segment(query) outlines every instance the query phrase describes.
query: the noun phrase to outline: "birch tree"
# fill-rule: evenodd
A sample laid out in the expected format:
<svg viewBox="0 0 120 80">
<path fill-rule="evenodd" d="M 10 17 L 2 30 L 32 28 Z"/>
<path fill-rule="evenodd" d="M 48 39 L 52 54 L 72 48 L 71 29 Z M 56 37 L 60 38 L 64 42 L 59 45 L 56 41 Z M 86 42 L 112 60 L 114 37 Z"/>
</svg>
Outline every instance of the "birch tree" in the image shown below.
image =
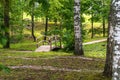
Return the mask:
<svg viewBox="0 0 120 80">
<path fill-rule="evenodd" d="M 113 13 L 112 11 L 112 19 L 113 33 L 113 47 L 112 45 L 113 49 L 113 67 L 112 65 L 113 69 L 113 74 L 112 79 L 115 80 L 120 80 L 120 0 L 112 0 L 112 5 L 111 3 Z"/>
<path fill-rule="evenodd" d="M 77 55 L 84 55 L 84 54 L 82 46 L 82 40 L 81 33 L 81 29 L 80 25 L 81 27 L 80 18 L 80 0 L 74 0 L 74 26 L 75 40 L 75 49 L 74 54 Z"/>
</svg>

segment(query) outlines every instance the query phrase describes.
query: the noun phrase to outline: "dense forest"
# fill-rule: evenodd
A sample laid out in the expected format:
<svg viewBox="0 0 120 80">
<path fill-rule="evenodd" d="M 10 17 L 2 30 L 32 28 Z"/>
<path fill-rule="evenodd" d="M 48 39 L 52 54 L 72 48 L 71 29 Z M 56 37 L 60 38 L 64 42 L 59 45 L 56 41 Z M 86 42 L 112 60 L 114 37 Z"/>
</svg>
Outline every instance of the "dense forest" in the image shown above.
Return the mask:
<svg viewBox="0 0 120 80">
<path fill-rule="evenodd" d="M 120 5 L 120 0 L 0 0 L 0 57 L 1 66 L 0 64 L 1 75 L 0 78 L 2 80 L 11 80 L 15 79 L 26 80 L 112 80 L 120 80 L 119 74 L 120 75 L 119 67 L 120 55 L 119 57 L 120 51 L 120 23 L 119 25 L 120 17 L 119 11 Z M 12 76 L 15 74 L 15 77 Z"/>
</svg>

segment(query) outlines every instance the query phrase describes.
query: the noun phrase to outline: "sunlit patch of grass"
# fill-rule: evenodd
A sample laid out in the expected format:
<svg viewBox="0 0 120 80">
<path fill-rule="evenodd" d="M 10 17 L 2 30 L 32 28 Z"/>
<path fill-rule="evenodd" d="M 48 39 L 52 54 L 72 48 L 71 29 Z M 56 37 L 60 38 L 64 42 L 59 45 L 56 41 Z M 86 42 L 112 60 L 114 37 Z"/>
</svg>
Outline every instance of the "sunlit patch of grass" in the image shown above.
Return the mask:
<svg viewBox="0 0 120 80">
<path fill-rule="evenodd" d="M 11 51 L 9 50 L 9 52 L 1 51 L 2 52 L 0 55 L 3 57 L 4 56 L 6 57 L 6 56 L 12 56 L 12 57 L 29 57 L 30 58 L 31 57 L 31 58 L 36 58 L 36 57 L 47 57 L 48 59 L 49 57 L 54 57 L 54 56 L 69 56 L 72 55 L 72 53 L 65 53 L 65 52 L 53 52 L 51 51 L 51 52 L 31 52 L 29 53 L 29 52 L 27 53 L 27 52 L 17 52 L 17 51 L 16 52 L 15 51 Z M 4 54 L 3 54 L 4 53 Z"/>
<path fill-rule="evenodd" d="M 30 51 L 34 51 L 36 48 L 36 43 L 35 42 L 31 42 L 27 41 L 29 42 L 21 42 L 13 44 L 11 44 L 11 49 L 18 50 L 23 50 L 28 51 L 26 50 Z"/>
<path fill-rule="evenodd" d="M 2 48 L 2 45 L 0 43 L 0 48 Z"/>
<path fill-rule="evenodd" d="M 101 24 L 103 23 L 97 22 L 94 23 L 94 28 L 98 28 L 97 27 L 101 28 L 103 26 Z M 91 29 L 91 23 L 89 22 L 90 23 L 86 23 L 85 29 Z"/>
<path fill-rule="evenodd" d="M 87 42 L 96 41 L 97 40 L 106 39 L 106 37 L 101 37 L 103 36 L 99 37 L 101 36 L 93 38 L 92 38 L 90 36 L 86 37 L 83 41 L 83 42 Z"/>
<path fill-rule="evenodd" d="M 106 54 L 106 42 L 100 42 L 102 43 L 98 43 L 87 45 L 86 45 L 83 47 L 85 52 L 85 56 L 90 57 L 94 57 L 105 58 Z"/>
</svg>

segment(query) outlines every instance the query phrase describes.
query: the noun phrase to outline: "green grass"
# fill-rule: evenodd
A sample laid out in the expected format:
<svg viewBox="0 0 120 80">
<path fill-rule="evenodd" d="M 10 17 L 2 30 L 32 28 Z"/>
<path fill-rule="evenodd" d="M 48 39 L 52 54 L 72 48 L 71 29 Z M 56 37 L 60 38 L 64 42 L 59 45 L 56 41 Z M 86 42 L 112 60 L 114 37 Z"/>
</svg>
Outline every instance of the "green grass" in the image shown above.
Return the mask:
<svg viewBox="0 0 120 80">
<path fill-rule="evenodd" d="M 83 40 L 84 44 L 86 42 L 90 42 L 92 41 L 105 39 L 108 37 L 102 37 L 98 36 L 100 37 L 91 38 L 89 37 L 91 36 L 87 37 Z"/>
<path fill-rule="evenodd" d="M 23 42 L 12 44 L 11 45 L 11 49 L 17 50 L 28 51 L 34 51 L 37 47 L 36 48 L 36 43 L 31 41 L 32 42 L 29 42 L 25 43 L 27 42 L 21 43 Z"/>
<path fill-rule="evenodd" d="M 10 50 L 23 51 L 33 51 L 37 48 L 36 43 L 37 42 L 34 42 L 31 40 L 26 39 L 28 40 L 17 42 L 19 43 L 11 43 L 10 45 L 10 49 L 6 49 L 5 51 Z M 0 45 L 0 49 L 4 51 L 4 49 L 2 49 L 2 45 Z"/>
<path fill-rule="evenodd" d="M 86 73 L 84 72 L 70 72 L 56 71 L 42 70 L 37 70 L 23 69 L 15 69 L 17 70 L 12 70 L 10 74 L 5 74 L 4 72 L 4 75 L 1 71 L 0 74 L 0 79 L 3 80 L 111 80 L 108 78 L 106 78 L 101 75 L 102 74 L 91 72 Z M 89 75 L 90 74 L 92 75 Z"/>
<path fill-rule="evenodd" d="M 83 46 L 85 53 L 85 57 L 92 57 L 93 59 L 93 60 L 77 58 L 68 58 L 71 57 L 75 57 L 71 51 L 71 53 L 67 53 L 62 51 L 52 52 L 54 51 L 48 52 L 20 52 L 15 50 L 19 50 L 32 50 L 33 46 L 35 43 L 31 44 L 32 48 L 30 49 L 26 46 L 29 46 L 30 43 L 29 42 L 25 42 L 21 43 L 13 44 L 11 45 L 12 49 L 0 49 L 0 63 L 7 66 L 20 66 L 25 65 L 42 66 L 50 66 L 60 68 L 76 69 L 77 70 L 81 69 L 84 71 L 79 72 L 60 71 L 55 70 L 55 71 L 40 69 L 42 70 L 26 69 L 11 69 L 11 71 L 10 73 L 6 73 L 2 71 L 0 73 L 0 79 L 3 80 L 39 80 L 110 80 L 110 78 L 103 77 L 101 72 L 97 72 L 89 71 L 87 72 L 83 70 L 85 69 L 92 70 L 103 70 L 105 62 L 105 55 L 106 47 L 103 45 L 106 45 L 106 42 L 104 42 L 93 44 Z M 54 57 L 56 58 L 53 58 Z"/>
<path fill-rule="evenodd" d="M 53 51 L 49 52 L 30 52 L 26 53 L 28 52 L 23 52 L 11 51 L 12 50 L 5 51 L 0 49 L 2 52 L 3 53 L 0 53 L 1 56 L 4 57 L 10 56 L 15 57 L 27 57 L 32 58 L 36 57 L 34 58 L 39 57 L 47 58 L 57 56 L 68 56 L 72 55 L 72 53 L 58 52 L 51 52 Z M 8 51 L 9 51 L 9 52 L 8 53 Z"/>
<path fill-rule="evenodd" d="M 97 43 L 83 46 L 84 52 L 85 52 L 85 56 L 90 57 L 104 58 L 105 58 L 106 54 L 106 42 L 100 42 L 102 43 Z"/>
</svg>

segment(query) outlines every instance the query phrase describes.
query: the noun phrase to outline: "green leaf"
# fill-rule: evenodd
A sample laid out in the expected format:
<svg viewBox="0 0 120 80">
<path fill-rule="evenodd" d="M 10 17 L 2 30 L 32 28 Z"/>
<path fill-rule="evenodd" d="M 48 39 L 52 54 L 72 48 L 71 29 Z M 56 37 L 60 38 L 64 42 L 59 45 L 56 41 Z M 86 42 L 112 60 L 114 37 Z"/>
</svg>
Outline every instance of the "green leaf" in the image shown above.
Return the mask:
<svg viewBox="0 0 120 80">
<path fill-rule="evenodd" d="M 0 65 L 0 71 L 4 71 L 6 73 L 10 73 L 10 68 L 7 67 L 1 64 Z"/>
<path fill-rule="evenodd" d="M 4 38 L 1 38 L 1 44 L 4 45 L 5 45 L 7 41 L 6 38 L 2 37 Z"/>
</svg>

